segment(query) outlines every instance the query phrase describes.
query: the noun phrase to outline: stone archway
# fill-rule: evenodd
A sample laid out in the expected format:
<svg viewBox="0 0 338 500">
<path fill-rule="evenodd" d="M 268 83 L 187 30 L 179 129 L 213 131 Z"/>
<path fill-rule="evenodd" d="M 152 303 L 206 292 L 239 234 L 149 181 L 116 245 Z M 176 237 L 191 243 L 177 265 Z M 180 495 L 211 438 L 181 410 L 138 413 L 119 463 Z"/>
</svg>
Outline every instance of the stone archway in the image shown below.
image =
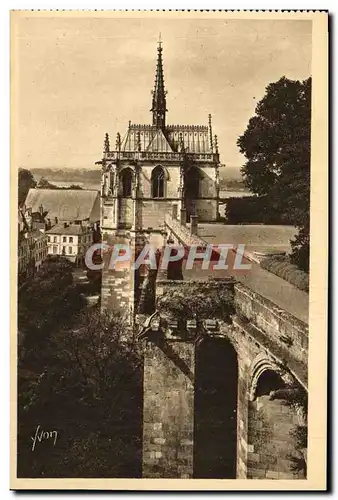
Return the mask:
<svg viewBox="0 0 338 500">
<path fill-rule="evenodd" d="M 299 417 L 296 411 L 287 403 L 289 394 L 295 386 L 290 387 L 286 382 L 287 378 L 278 366 L 269 359 L 260 358 L 255 364 L 252 373 L 250 396 L 248 411 L 248 439 L 247 478 L 260 479 L 266 478 L 275 479 L 290 479 L 303 478 L 305 474 L 295 468 L 295 464 L 299 456 L 294 437 L 292 433 L 299 423 Z"/>
<path fill-rule="evenodd" d="M 237 391 L 238 369 L 237 354 L 231 343 L 226 339 L 207 338 L 196 345 L 195 378 L 194 442 L 194 478 L 236 478 L 237 444 Z"/>
</svg>

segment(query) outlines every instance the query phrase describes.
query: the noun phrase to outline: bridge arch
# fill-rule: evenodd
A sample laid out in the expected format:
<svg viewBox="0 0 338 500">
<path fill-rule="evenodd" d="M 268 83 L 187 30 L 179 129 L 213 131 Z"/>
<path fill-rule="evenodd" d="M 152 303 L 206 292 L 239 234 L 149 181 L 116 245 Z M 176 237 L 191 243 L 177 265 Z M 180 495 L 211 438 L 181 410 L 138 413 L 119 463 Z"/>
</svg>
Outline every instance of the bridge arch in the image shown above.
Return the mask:
<svg viewBox="0 0 338 500">
<path fill-rule="evenodd" d="M 285 373 L 276 362 L 272 357 L 270 357 L 265 353 L 261 353 L 256 356 L 251 366 L 250 384 L 249 391 L 249 400 L 254 402 L 259 381 L 264 372 L 274 373 L 282 379 Z"/>
</svg>

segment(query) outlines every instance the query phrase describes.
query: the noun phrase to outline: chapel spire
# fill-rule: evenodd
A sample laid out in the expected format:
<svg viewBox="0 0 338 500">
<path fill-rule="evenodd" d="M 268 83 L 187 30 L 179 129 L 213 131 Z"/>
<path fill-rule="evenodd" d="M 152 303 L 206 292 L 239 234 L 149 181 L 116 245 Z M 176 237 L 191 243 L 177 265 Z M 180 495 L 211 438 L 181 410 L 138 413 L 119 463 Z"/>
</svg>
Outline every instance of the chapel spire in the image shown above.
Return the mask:
<svg viewBox="0 0 338 500">
<path fill-rule="evenodd" d="M 153 115 L 153 126 L 163 130 L 165 127 L 166 103 L 166 95 L 167 93 L 164 88 L 163 66 L 162 55 L 162 48 L 161 33 L 159 37 L 157 52 L 158 50 L 154 90 L 152 92 L 153 97 L 152 100 L 152 106 L 151 110 Z"/>
</svg>

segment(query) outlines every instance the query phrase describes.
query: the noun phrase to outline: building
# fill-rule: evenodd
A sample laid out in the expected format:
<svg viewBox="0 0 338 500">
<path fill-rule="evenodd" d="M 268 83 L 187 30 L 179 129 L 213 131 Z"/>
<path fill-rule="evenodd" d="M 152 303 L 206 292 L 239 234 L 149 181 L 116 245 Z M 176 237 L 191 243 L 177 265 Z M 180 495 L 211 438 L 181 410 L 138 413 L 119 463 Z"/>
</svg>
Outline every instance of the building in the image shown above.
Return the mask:
<svg viewBox="0 0 338 500">
<path fill-rule="evenodd" d="M 187 222 L 192 214 L 196 214 L 200 221 L 216 221 L 218 217 L 219 179 L 220 158 L 218 148 L 217 136 L 213 136 L 211 114 L 207 125 L 168 125 L 166 121 L 167 111 L 166 92 L 164 84 L 162 50 L 162 42 L 158 43 L 157 63 L 154 90 L 152 92 L 152 124 L 134 124 L 130 121 L 124 140 L 118 132 L 115 148 L 111 148 L 108 134 L 105 136 L 103 158 L 97 163 L 102 165 L 102 183 L 101 190 L 102 202 L 101 225 L 103 233 L 113 234 L 118 229 L 149 229 L 158 230 L 162 227 L 165 214 L 170 211 L 173 203 L 177 204 L 178 214 L 182 209 Z"/>
<path fill-rule="evenodd" d="M 100 197 L 99 192 L 94 190 L 58 189 L 45 189 L 31 188 L 28 193 L 25 202 L 25 207 L 30 207 L 32 214 L 36 214 L 35 217 L 43 211 L 43 215 L 50 224 L 53 225 L 59 222 L 71 222 L 76 220 L 80 220 L 84 223 L 93 224 L 99 222 L 100 218 Z"/>
<path fill-rule="evenodd" d="M 46 221 L 45 223 L 42 213 L 34 214 L 30 208 L 23 207 L 22 209 L 19 209 L 18 218 L 18 273 L 19 279 L 24 279 L 32 275 L 39 270 L 40 266 L 47 256 L 48 252 L 47 241 L 47 236 L 44 231 L 48 228 Z"/>
<path fill-rule="evenodd" d="M 48 251 L 47 242 L 47 236 L 43 231 L 37 230 L 30 231 L 24 231 L 19 235 L 18 246 L 18 273 L 20 277 L 27 277 L 33 275 L 38 270 L 45 259 L 46 259 Z"/>
<path fill-rule="evenodd" d="M 80 266 L 84 261 L 86 251 L 93 243 L 93 230 L 91 226 L 84 224 L 80 221 L 77 221 L 73 223 L 62 222 L 55 225 L 46 231 L 48 242 L 48 255 L 62 255 L 68 258 L 72 262 Z"/>
</svg>

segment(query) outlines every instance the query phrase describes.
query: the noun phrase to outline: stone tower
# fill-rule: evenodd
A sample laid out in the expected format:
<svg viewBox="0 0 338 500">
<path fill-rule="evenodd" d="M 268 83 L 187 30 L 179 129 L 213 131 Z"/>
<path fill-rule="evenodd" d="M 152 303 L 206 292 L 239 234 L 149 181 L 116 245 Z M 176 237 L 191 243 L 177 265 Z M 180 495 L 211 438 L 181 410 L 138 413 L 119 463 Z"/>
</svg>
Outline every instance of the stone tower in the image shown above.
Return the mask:
<svg viewBox="0 0 338 500">
<path fill-rule="evenodd" d="M 103 233 L 113 233 L 121 229 L 134 231 L 145 230 L 159 232 L 163 224 L 164 215 L 170 211 L 173 203 L 187 210 L 187 221 L 192 214 L 196 214 L 200 221 L 215 221 L 218 216 L 218 187 L 219 155 L 217 141 L 213 138 L 211 116 L 207 125 L 167 125 L 167 94 L 164 83 L 163 54 L 162 41 L 158 45 L 154 88 L 152 92 L 152 124 L 135 124 L 130 121 L 123 140 L 118 132 L 114 148 L 106 135 L 102 160 L 98 163 L 102 165 L 102 205 L 101 226 Z"/>
<path fill-rule="evenodd" d="M 152 91 L 152 124 L 134 124 L 130 121 L 123 139 L 118 132 L 114 148 L 107 133 L 105 137 L 102 158 L 98 163 L 102 166 L 101 197 L 101 226 L 103 241 L 112 244 L 130 244 L 133 249 L 140 249 L 148 240 L 155 241 L 160 247 L 163 243 L 163 223 L 165 214 L 172 211 L 172 205 L 177 205 L 177 210 L 188 222 L 191 215 L 197 215 L 200 221 L 215 221 L 218 216 L 218 188 L 219 155 L 217 141 L 213 138 L 211 116 L 207 125 L 166 125 L 167 106 L 164 79 L 162 42 L 158 41 L 154 89 Z M 108 309 L 119 308 L 132 314 L 135 310 L 140 278 L 126 268 L 124 277 L 122 272 L 104 271 L 102 285 L 102 306 Z"/>
</svg>

